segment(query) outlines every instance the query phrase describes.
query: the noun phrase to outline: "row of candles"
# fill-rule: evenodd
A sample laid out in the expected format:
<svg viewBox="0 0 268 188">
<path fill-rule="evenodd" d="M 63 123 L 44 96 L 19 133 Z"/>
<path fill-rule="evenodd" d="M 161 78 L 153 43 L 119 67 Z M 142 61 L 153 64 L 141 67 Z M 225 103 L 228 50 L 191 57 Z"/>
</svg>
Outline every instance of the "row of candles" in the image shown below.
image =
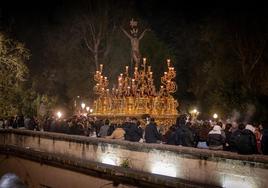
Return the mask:
<svg viewBox="0 0 268 188">
<path fill-rule="evenodd" d="M 153 83 L 153 73 L 151 70 L 151 66 L 146 66 L 147 61 L 146 58 L 143 58 L 143 66 L 142 64 L 143 69 L 139 71 L 139 67 L 135 66 L 134 69 L 134 74 L 132 79 L 129 75 L 129 66 L 125 66 L 125 74 L 121 73 L 118 78 L 118 83 L 117 88 L 113 88 L 111 94 L 114 95 L 127 96 L 132 95 L 136 96 L 151 95 L 155 96 L 156 95 L 155 87 Z M 161 78 L 161 82 L 163 85 L 161 86 L 159 94 L 166 92 L 169 93 L 174 93 L 176 90 L 176 84 L 171 80 L 175 78 L 176 74 L 174 68 L 170 64 L 170 59 L 167 60 L 168 71 L 163 73 L 165 74 Z M 107 77 L 103 76 L 103 64 L 100 64 L 99 70 L 96 71 L 94 78 L 97 83 L 94 89 L 97 94 L 102 95 L 110 95 L 110 90 L 107 88 L 109 83 Z"/>
</svg>

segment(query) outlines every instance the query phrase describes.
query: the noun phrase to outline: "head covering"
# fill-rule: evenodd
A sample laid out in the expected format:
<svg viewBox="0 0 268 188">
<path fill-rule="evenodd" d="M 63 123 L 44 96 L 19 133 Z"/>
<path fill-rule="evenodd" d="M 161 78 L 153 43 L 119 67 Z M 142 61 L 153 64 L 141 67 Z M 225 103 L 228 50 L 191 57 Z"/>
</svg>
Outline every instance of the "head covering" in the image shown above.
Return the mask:
<svg viewBox="0 0 268 188">
<path fill-rule="evenodd" d="M 219 125 L 215 125 L 211 131 L 210 130 L 209 134 L 221 134 L 221 127 Z"/>
<path fill-rule="evenodd" d="M 234 131 L 238 130 L 238 123 L 236 122 L 232 122 L 231 132 L 236 132 Z"/>
<path fill-rule="evenodd" d="M 250 130 L 253 134 L 255 131 L 255 127 L 251 126 L 253 125 L 247 124 L 245 128 L 245 129 Z"/>
</svg>

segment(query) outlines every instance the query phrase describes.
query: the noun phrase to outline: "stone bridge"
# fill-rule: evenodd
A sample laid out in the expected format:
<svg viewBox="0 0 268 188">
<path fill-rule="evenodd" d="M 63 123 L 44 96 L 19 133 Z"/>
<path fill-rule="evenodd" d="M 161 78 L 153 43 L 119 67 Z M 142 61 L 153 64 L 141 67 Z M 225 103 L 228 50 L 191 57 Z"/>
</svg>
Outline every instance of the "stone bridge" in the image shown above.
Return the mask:
<svg viewBox="0 0 268 188">
<path fill-rule="evenodd" d="M 235 153 L 183 147 L 158 144 L 132 143 L 133 142 L 69 135 L 56 133 L 9 129 L 10 130 L 0 130 L 0 175 L 10 172 L 16 173 L 30 187 L 63 187 L 67 188 L 76 187 L 111 187 L 115 186 L 128 187 L 215 187 L 240 188 L 263 188 L 267 187 L 268 181 L 268 157 L 261 155 L 239 155 Z"/>
</svg>

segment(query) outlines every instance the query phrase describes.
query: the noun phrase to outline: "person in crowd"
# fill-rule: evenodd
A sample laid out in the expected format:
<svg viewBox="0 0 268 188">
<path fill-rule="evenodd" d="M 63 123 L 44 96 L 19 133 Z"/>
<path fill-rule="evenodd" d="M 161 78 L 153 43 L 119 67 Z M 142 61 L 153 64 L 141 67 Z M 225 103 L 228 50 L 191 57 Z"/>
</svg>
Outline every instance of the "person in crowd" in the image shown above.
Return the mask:
<svg viewBox="0 0 268 188">
<path fill-rule="evenodd" d="M 230 149 L 230 139 L 232 132 L 232 125 L 231 123 L 227 123 L 225 126 L 224 132 L 226 137 L 225 142 L 223 149 L 226 151 L 229 151 Z"/>
<path fill-rule="evenodd" d="M 20 128 L 24 127 L 24 116 L 23 115 L 19 115 L 17 120 L 17 124 L 18 128 Z"/>
<path fill-rule="evenodd" d="M 208 136 L 208 140 L 207 143 L 209 147 L 209 149 L 214 150 L 223 150 L 223 146 L 225 142 L 225 139 L 223 135 L 222 134 L 222 129 L 220 125 L 214 125 L 213 129 L 209 132 Z"/>
<path fill-rule="evenodd" d="M 197 135 L 198 142 L 197 144 L 197 148 L 203 149 L 207 149 L 209 148 L 207 144 L 209 131 L 211 130 L 211 126 L 209 121 L 205 121 L 201 127 L 199 129 Z"/>
<path fill-rule="evenodd" d="M 103 126 L 103 120 L 101 119 L 97 119 L 97 117 L 94 117 L 94 122 L 93 127 L 95 131 L 97 137 L 99 137 L 100 128 Z"/>
<path fill-rule="evenodd" d="M 166 131 L 165 137 L 167 137 L 166 141 L 164 143 L 168 144 L 169 145 L 176 145 L 176 130 L 175 125 L 172 125 L 167 132 Z"/>
<path fill-rule="evenodd" d="M 161 134 L 158 132 L 156 123 L 155 122 L 154 118 L 148 118 L 150 119 L 146 126 L 145 131 L 145 142 L 148 143 L 155 143 L 160 142 L 161 138 Z"/>
<path fill-rule="evenodd" d="M 124 140 L 125 136 L 125 132 L 126 133 L 122 126 L 120 126 L 116 128 L 110 136 L 106 136 L 105 138 L 113 139 Z"/>
<path fill-rule="evenodd" d="M 12 128 L 14 129 L 18 128 L 18 122 L 19 116 L 17 114 L 13 122 L 12 123 Z"/>
<path fill-rule="evenodd" d="M 100 135 L 98 136 L 103 138 L 107 136 L 108 130 L 110 125 L 110 121 L 107 119 L 106 118 L 104 125 L 101 126 L 99 134 Z"/>
<path fill-rule="evenodd" d="M 223 123 L 221 121 L 217 121 L 219 122 L 216 122 L 216 126 L 217 125 L 221 127 L 221 134 L 224 140 L 226 140 L 226 136 L 225 132 L 223 128 Z"/>
<path fill-rule="evenodd" d="M 236 123 L 233 123 L 233 127 L 232 132 L 229 139 L 229 151 L 233 152 L 237 152 L 237 145 L 236 140 L 238 137 L 239 136 L 240 136 L 245 127 L 246 126 L 242 123 L 238 124 L 238 127 Z"/>
<path fill-rule="evenodd" d="M 261 150 L 261 138 L 262 136 L 261 131 L 259 125 L 260 124 L 255 124 L 253 125 L 255 129 L 254 135 L 255 134 L 257 146 L 258 153 L 259 153 L 263 152 Z"/>
<path fill-rule="evenodd" d="M 257 149 L 257 145 L 256 138 L 254 132 L 255 132 L 255 128 L 252 126 L 253 125 L 247 124 L 245 128 L 241 133 L 236 139 L 236 144 L 237 150 L 239 154 L 256 154 L 258 152 Z"/>
<path fill-rule="evenodd" d="M 188 117 L 185 113 L 184 115 L 179 116 L 176 121 L 176 128 L 177 126 L 176 133 L 176 145 L 179 145 L 189 147 L 193 147 L 194 145 L 194 134 L 190 127 L 191 125 L 191 123 L 189 122 L 187 122 Z"/>
<path fill-rule="evenodd" d="M 27 129 L 29 129 L 29 125 L 31 120 L 29 116 L 26 116 L 24 120 L 24 127 Z"/>
<path fill-rule="evenodd" d="M 8 126 L 6 127 L 10 128 L 14 126 L 13 123 L 14 125 L 14 117 L 11 116 L 11 118 L 10 116 L 7 124 Z"/>
<path fill-rule="evenodd" d="M 2 118 L 0 118 L 0 128 L 5 128 L 4 123 L 4 119 Z"/>
<path fill-rule="evenodd" d="M 125 140 L 132 141 L 132 142 L 136 142 L 140 141 L 140 140 L 142 137 L 142 129 L 138 124 L 138 120 L 136 118 L 132 118 L 132 121 L 125 125 L 124 129 L 126 133 L 125 136 Z"/>
<path fill-rule="evenodd" d="M 114 133 L 115 128 L 115 124 L 114 123 L 110 123 L 112 124 L 110 125 L 108 130 L 107 135 L 108 136 L 112 135 L 113 131 Z"/>
<path fill-rule="evenodd" d="M 268 124 L 267 122 L 263 122 L 262 125 L 262 133 L 261 144 L 261 148 L 262 154 L 267 155 L 268 155 Z"/>
</svg>

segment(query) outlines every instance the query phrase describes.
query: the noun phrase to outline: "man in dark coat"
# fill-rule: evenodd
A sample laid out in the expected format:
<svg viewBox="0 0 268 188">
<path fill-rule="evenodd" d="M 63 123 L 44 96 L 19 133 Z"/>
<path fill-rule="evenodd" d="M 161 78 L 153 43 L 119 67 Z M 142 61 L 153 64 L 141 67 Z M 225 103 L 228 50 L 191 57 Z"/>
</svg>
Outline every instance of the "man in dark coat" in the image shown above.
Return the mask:
<svg viewBox="0 0 268 188">
<path fill-rule="evenodd" d="M 171 145 L 176 145 L 176 130 L 174 125 L 170 127 L 166 134 L 167 140 L 166 139 L 166 144 Z"/>
<path fill-rule="evenodd" d="M 177 126 L 176 133 L 176 145 L 180 145 L 189 147 L 193 147 L 194 145 L 194 134 L 190 127 L 190 124 L 186 124 L 187 122 L 187 115 L 185 114 L 177 118 L 176 125 Z"/>
<path fill-rule="evenodd" d="M 237 152 L 236 140 L 241 134 L 245 127 L 246 126 L 242 123 L 241 122 L 238 126 L 238 127 L 235 131 L 231 133 L 231 135 L 229 139 L 229 151 L 233 152 Z"/>
<path fill-rule="evenodd" d="M 133 118 L 132 121 L 125 125 L 124 129 L 126 133 L 125 134 L 125 140 L 136 142 L 138 142 L 142 137 L 142 131 L 141 127 L 138 126 L 138 122 L 136 118 Z"/>
<path fill-rule="evenodd" d="M 156 123 L 154 122 L 154 118 L 150 118 L 150 122 L 147 125 L 145 129 L 145 139 L 146 143 L 157 143 L 158 140 L 161 140 L 161 134 L 158 132 Z"/>
<path fill-rule="evenodd" d="M 238 136 L 236 141 L 237 145 L 236 146 L 239 154 L 256 154 L 258 153 L 257 149 L 257 145 L 256 138 L 254 133 L 255 129 L 253 126 L 248 124 L 245 128 L 241 133 L 242 134 Z"/>
</svg>

